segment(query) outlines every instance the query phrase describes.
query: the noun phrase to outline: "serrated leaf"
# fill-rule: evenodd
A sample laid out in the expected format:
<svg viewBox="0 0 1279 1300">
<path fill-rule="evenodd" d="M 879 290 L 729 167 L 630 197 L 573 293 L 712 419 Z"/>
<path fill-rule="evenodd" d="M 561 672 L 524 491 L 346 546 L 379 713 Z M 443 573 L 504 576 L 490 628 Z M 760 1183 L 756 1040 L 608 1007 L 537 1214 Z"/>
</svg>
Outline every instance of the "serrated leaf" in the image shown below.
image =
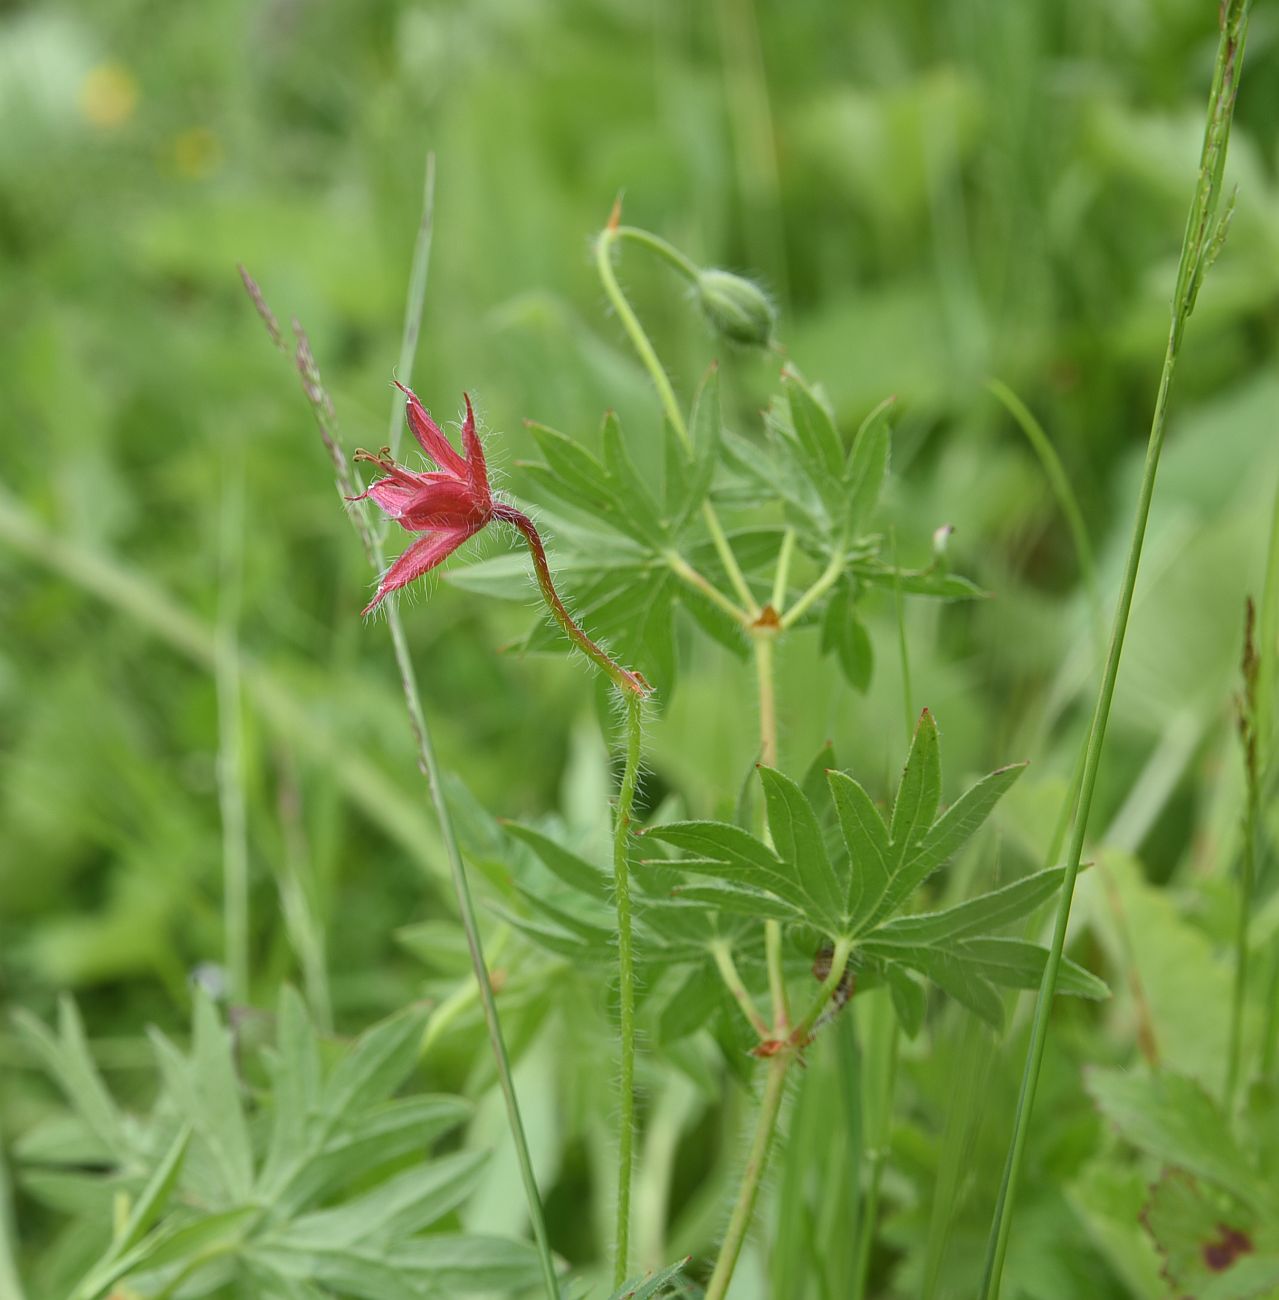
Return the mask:
<svg viewBox="0 0 1279 1300">
<path fill-rule="evenodd" d="M 615 494 L 610 490 L 603 467 L 595 457 L 572 438 L 540 424 L 529 423 L 528 427 L 545 461 L 549 476 L 538 476 L 540 481 L 569 503 L 616 526 L 619 508 Z"/>
<path fill-rule="evenodd" d="M 528 845 L 550 872 L 570 887 L 602 903 L 609 904 L 612 900 L 612 880 L 603 871 L 572 852 L 540 831 L 515 823 L 506 823 L 503 828 L 510 835 Z"/>
<path fill-rule="evenodd" d="M 1212 1097 L 1196 1082 L 1167 1070 L 1152 1075 L 1130 1071 L 1093 1069 L 1087 1073 L 1086 1088 L 1106 1116 L 1128 1142 L 1165 1163 L 1183 1169 L 1219 1187 L 1244 1201 L 1254 1213 L 1269 1220 L 1279 1217 L 1279 1194 L 1260 1178 L 1235 1141 L 1229 1123 Z"/>
<path fill-rule="evenodd" d="M 125 1134 L 122 1116 L 93 1061 L 78 1011 L 73 1000 L 65 994 L 58 1003 L 58 1034 L 54 1034 L 39 1020 L 23 1009 L 14 1011 L 14 1020 L 19 1030 L 67 1099 L 106 1148 L 120 1161 L 130 1157 L 130 1145 Z"/>
<path fill-rule="evenodd" d="M 844 453 L 842 443 L 831 415 L 813 392 L 794 371 L 789 370 L 782 374 L 797 444 L 802 450 L 809 473 L 819 487 L 824 483 L 839 484 L 844 477 Z"/>
<path fill-rule="evenodd" d="M 938 569 L 907 570 L 897 569 L 878 560 L 851 561 L 850 568 L 852 573 L 865 583 L 893 591 L 899 590 L 904 594 L 924 595 L 950 600 L 987 598 L 990 594 L 970 580 L 960 575 Z"/>
<path fill-rule="evenodd" d="M 941 911 L 895 918 L 876 928 L 874 934 L 876 941 L 885 943 L 932 944 L 998 929 L 1027 915 L 1057 892 L 1061 885 L 1065 869 L 1058 867 L 1040 871 L 988 893 Z"/>
<path fill-rule="evenodd" d="M 764 790 L 770 832 L 776 849 L 784 862 L 790 865 L 809 902 L 808 917 L 813 924 L 829 932 L 838 932 L 844 920 L 845 892 L 827 854 L 822 831 L 812 807 L 797 784 L 773 768 L 761 765 L 759 771 Z"/>
<path fill-rule="evenodd" d="M 924 947 L 910 949 L 899 949 L 889 955 L 923 974 L 945 992 L 972 1011 L 998 1031 L 1002 1029 L 1004 1020 L 1003 1003 L 994 986 L 967 962 L 948 950 Z M 877 951 L 870 942 L 865 945 L 867 951 Z"/>
<path fill-rule="evenodd" d="M 323 1094 L 322 1107 L 326 1114 L 339 1118 L 355 1110 L 367 1109 L 386 1099 L 404 1082 L 415 1065 L 429 1009 L 421 1006 L 411 1008 L 377 1024 L 359 1037 L 351 1050 L 339 1063 L 329 1078 Z"/>
<path fill-rule="evenodd" d="M 766 919 L 773 919 L 789 923 L 804 920 L 804 914 L 800 909 L 769 894 L 732 881 L 721 880 L 712 883 L 682 884 L 675 888 L 673 896 L 684 902 L 705 904 L 713 909 Z"/>
<path fill-rule="evenodd" d="M 658 504 L 641 477 L 627 450 L 616 415 L 611 412 L 605 418 L 601 434 L 604 464 L 610 489 L 615 496 L 620 510 L 628 531 L 638 539 L 659 549 L 667 543 L 668 537 Z"/>
<path fill-rule="evenodd" d="M 998 985 L 1020 989 L 1036 989 L 1040 986 L 1048 954 L 1043 946 L 1013 937 L 981 936 L 959 941 L 946 947 L 945 951 L 953 953 L 972 965 L 983 977 Z M 1057 994 L 1103 999 L 1109 996 L 1109 990 L 1104 982 L 1068 958 L 1063 957 L 1058 971 Z"/>
<path fill-rule="evenodd" d="M 768 848 L 753 836 L 730 824 L 710 821 L 672 823 L 651 827 L 643 834 L 672 845 L 690 855 L 677 863 L 682 870 L 719 877 L 769 892 L 801 909 L 806 908 L 808 900 L 798 881 L 787 872 L 786 865 Z"/>
<path fill-rule="evenodd" d="M 930 710 L 924 709 L 920 716 L 895 800 L 890 823 L 890 840 L 894 874 L 919 851 L 923 837 L 933 823 L 940 802 L 941 788 L 940 757 L 936 725 Z"/>
<path fill-rule="evenodd" d="M 923 882 L 977 833 L 997 803 L 1025 769 L 1026 763 L 1001 768 L 990 774 L 968 790 L 938 819 L 909 845 L 892 845 L 899 861 L 875 916 L 888 915 L 899 908 Z"/>
<path fill-rule="evenodd" d="M 829 772 L 828 780 L 850 859 L 850 877 L 846 907 L 852 933 L 857 933 L 876 909 L 888 886 L 892 860 L 888 829 L 870 797 L 856 780 L 842 772 Z"/>
<path fill-rule="evenodd" d="M 678 1277 L 691 1260 L 690 1256 L 656 1273 L 638 1277 L 626 1282 L 610 1296 L 608 1300 L 655 1300 L 666 1286 Z"/>
</svg>

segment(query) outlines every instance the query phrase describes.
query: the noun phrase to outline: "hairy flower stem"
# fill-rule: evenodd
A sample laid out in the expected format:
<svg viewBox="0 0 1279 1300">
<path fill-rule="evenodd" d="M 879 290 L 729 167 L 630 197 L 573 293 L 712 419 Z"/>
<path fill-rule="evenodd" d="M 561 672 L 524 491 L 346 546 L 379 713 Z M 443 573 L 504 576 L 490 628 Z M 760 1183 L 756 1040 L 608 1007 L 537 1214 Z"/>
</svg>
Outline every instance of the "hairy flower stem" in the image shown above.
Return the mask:
<svg viewBox="0 0 1279 1300">
<path fill-rule="evenodd" d="M 1204 275 L 1224 235 L 1224 226 L 1216 221 L 1229 136 L 1237 94 L 1247 25 L 1248 0 L 1226 0 L 1220 11 L 1221 31 L 1210 96 L 1198 180 L 1187 220 L 1172 306 L 1170 329 L 1154 410 L 1129 550 L 1102 679 L 1089 733 L 1080 796 L 1069 843 L 1051 944 L 1038 995 L 1008 1155 L 991 1230 L 982 1289 L 983 1300 L 998 1300 L 1014 1207 L 1063 952 L 1067 928 L 1144 541 L 1159 462 L 1165 438 L 1169 398 L 1186 325 Z"/>
<path fill-rule="evenodd" d="M 602 670 L 625 697 L 645 697 L 651 693 L 651 687 L 639 673 L 622 668 L 574 621 L 558 594 L 554 585 L 545 549 L 538 531 L 530 518 L 512 506 L 498 503 L 492 516 L 511 525 L 521 533 L 530 551 L 537 581 L 545 602 L 556 621 L 569 639 L 598 667 Z"/>
<path fill-rule="evenodd" d="M 596 240 L 596 267 L 602 285 L 636 352 L 654 384 L 665 415 L 686 450 L 692 450 L 692 439 L 669 377 L 643 327 L 617 281 L 612 262 L 612 247 L 621 237 L 631 238 L 658 252 L 686 275 L 697 272 L 678 252 L 654 236 L 638 239 L 642 233 L 618 224 L 619 208 L 615 207 L 613 217 Z M 758 615 L 759 609 L 712 504 L 709 500 L 703 502 L 702 515 L 713 543 L 738 600 L 752 619 Z"/>
<path fill-rule="evenodd" d="M 722 1300 L 726 1295 L 749 1227 L 763 1174 L 767 1164 L 785 1091 L 786 1080 L 792 1053 L 784 1051 L 769 1062 L 764 1090 L 752 1145 L 742 1179 L 740 1190 L 716 1264 L 705 1294 L 705 1300 Z"/>
<path fill-rule="evenodd" d="M 628 1273 L 629 1259 L 630 1211 L 634 1138 L 635 1004 L 632 916 L 629 877 L 630 834 L 634 799 L 638 783 L 642 743 L 642 697 L 632 692 L 625 695 L 626 721 L 626 755 L 615 815 L 613 854 L 615 898 L 618 926 L 620 1061 L 619 1143 L 614 1272 L 614 1288 L 620 1288 Z"/>
</svg>

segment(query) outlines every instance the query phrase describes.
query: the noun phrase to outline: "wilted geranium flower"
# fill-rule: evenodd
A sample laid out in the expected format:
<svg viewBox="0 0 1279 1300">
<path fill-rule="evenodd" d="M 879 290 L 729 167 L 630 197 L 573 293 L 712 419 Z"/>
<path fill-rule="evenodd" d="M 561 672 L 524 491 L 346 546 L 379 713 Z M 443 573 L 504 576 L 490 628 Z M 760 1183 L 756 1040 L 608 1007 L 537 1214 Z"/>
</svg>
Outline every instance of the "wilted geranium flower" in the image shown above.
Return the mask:
<svg viewBox="0 0 1279 1300">
<path fill-rule="evenodd" d="M 408 532 L 424 534 L 399 556 L 383 576 L 375 596 L 362 612 L 367 615 L 388 595 L 440 565 L 454 551 L 493 520 L 505 521 L 520 532 L 530 550 L 539 587 L 554 617 L 571 640 L 622 689 L 647 696 L 651 689 L 641 675 L 622 668 L 574 622 L 554 588 L 544 547 L 533 521 L 517 508 L 492 497 L 483 447 L 477 432 L 469 395 L 464 395 L 466 412 L 461 431 L 465 454 L 459 454 L 412 390 L 396 383 L 406 397 L 408 423 L 421 448 L 437 468 L 433 471 L 414 472 L 395 462 L 388 447 L 377 453 L 359 450 L 355 458 L 375 465 L 385 473 L 352 501 L 369 498 Z"/>
</svg>

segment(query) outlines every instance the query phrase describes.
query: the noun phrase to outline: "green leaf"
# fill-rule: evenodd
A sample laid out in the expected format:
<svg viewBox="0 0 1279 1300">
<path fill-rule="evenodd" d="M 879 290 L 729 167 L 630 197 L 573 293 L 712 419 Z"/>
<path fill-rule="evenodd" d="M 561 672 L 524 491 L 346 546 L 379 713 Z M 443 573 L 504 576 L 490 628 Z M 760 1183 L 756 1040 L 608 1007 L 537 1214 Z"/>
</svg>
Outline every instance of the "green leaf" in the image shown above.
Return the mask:
<svg viewBox="0 0 1279 1300">
<path fill-rule="evenodd" d="M 801 909 L 807 910 L 808 900 L 798 881 L 787 873 L 785 864 L 768 847 L 746 832 L 729 824 L 711 821 L 669 823 L 648 828 L 643 834 L 680 849 L 690 855 L 676 864 L 683 870 L 720 877 L 769 892 Z"/>
<path fill-rule="evenodd" d="M 908 1038 L 914 1039 L 922 1026 L 926 1009 L 926 992 L 909 973 L 896 963 L 887 963 L 885 969 L 885 975 L 896 1014 Z"/>
<path fill-rule="evenodd" d="M 136 1265 L 129 1255 L 164 1211 L 177 1183 L 187 1151 L 192 1131 L 189 1125 L 184 1125 L 151 1176 L 129 1215 L 128 1219 L 104 1255 L 73 1291 L 73 1300 L 92 1300 Z"/>
<path fill-rule="evenodd" d="M 823 620 L 820 646 L 823 653 L 834 653 L 845 678 L 856 691 L 863 694 L 868 690 L 873 669 L 873 650 L 867 630 L 856 612 L 854 591 L 846 584 L 841 584 L 828 601 Z"/>
<path fill-rule="evenodd" d="M 890 397 L 874 408 L 859 427 L 850 450 L 845 478 L 846 486 L 846 503 L 845 528 L 850 536 L 855 536 L 866 527 L 873 515 L 887 475 L 890 449 L 890 433 L 886 418 L 896 400 Z"/>
<path fill-rule="evenodd" d="M 1039 989 L 1048 954 L 1044 947 L 1019 938 L 983 936 L 960 941 L 947 947 L 945 951 L 953 953 L 972 965 L 983 977 L 998 985 L 1020 989 Z M 1063 957 L 1058 974 L 1057 993 L 1101 1000 L 1109 996 L 1109 990 L 1105 983 L 1071 960 Z"/>
<path fill-rule="evenodd" d="M 996 989 L 973 965 L 949 950 L 925 947 L 902 949 L 886 954 L 871 942 L 867 942 L 864 950 L 900 961 L 918 971 L 997 1030 L 1003 1027 L 1003 1003 Z"/>
<path fill-rule="evenodd" d="M 626 1282 L 610 1296 L 608 1300 L 655 1300 L 667 1286 L 679 1276 L 691 1260 L 690 1256 L 656 1273 L 638 1277 Z"/>
<path fill-rule="evenodd" d="M 1279 1217 L 1279 1196 L 1274 1187 L 1261 1179 L 1235 1141 L 1228 1122 L 1215 1101 L 1198 1083 L 1167 1070 L 1151 1075 L 1129 1070 L 1093 1070 L 1088 1071 L 1085 1086 L 1100 1108 L 1128 1142 L 1165 1163 L 1186 1170 L 1243 1200 L 1256 1215 L 1269 1220 Z"/>
<path fill-rule="evenodd" d="M 101 1142 L 119 1160 L 128 1160 L 132 1154 L 121 1114 L 94 1064 L 76 1005 L 70 997 L 63 995 L 58 1004 L 58 1032 L 56 1036 L 38 1019 L 22 1009 L 14 1011 L 14 1020 L 20 1032 L 69 1101 Z"/>
<path fill-rule="evenodd" d="M 529 1243 L 496 1236 L 442 1233 L 415 1238 L 399 1244 L 390 1253 L 388 1262 L 408 1276 L 418 1278 L 444 1297 L 481 1292 L 521 1293 L 537 1289 L 542 1275 L 538 1251 Z"/>
<path fill-rule="evenodd" d="M 515 823 L 504 823 L 504 829 L 508 834 L 530 846 L 548 870 L 570 887 L 602 903 L 612 904 L 612 880 L 603 871 L 565 848 L 540 831 Z"/>
<path fill-rule="evenodd" d="M 850 570 L 854 576 L 866 583 L 893 591 L 899 590 L 904 594 L 922 595 L 953 600 L 986 598 L 989 594 L 971 581 L 957 574 L 933 568 L 918 570 L 901 570 L 885 564 L 877 558 L 850 562 Z"/>
<path fill-rule="evenodd" d="M 602 431 L 602 446 L 608 482 L 633 536 L 659 549 L 666 545 L 669 539 L 658 504 L 644 482 L 628 453 L 616 415 L 610 411 L 605 418 Z"/>
<path fill-rule="evenodd" d="M 1279 1253 L 1275 1253 L 1274 1229 L 1269 1230 L 1270 1243 L 1259 1240 L 1254 1216 L 1216 1189 L 1205 1187 L 1180 1170 L 1169 1170 L 1153 1187 L 1141 1218 L 1164 1260 L 1164 1276 L 1176 1294 L 1229 1300 L 1259 1299 L 1273 1294 L 1273 1288 L 1279 1284 Z"/>
<path fill-rule="evenodd" d="M 894 836 L 894 851 L 898 855 L 898 863 L 877 914 L 887 915 L 898 909 L 925 880 L 977 833 L 997 803 L 1025 769 L 1025 763 L 1003 767 L 988 775 L 967 791 L 933 824 L 909 845 L 899 845 Z"/>
<path fill-rule="evenodd" d="M 855 779 L 842 772 L 829 772 L 828 780 L 851 863 L 848 896 L 846 905 L 852 933 L 858 932 L 875 910 L 888 886 L 892 861 L 888 830 L 881 815 L 864 789 Z"/>
<path fill-rule="evenodd" d="M 924 708 L 917 724 L 912 744 L 899 785 L 890 823 L 890 836 L 894 875 L 920 848 L 923 837 L 933 822 L 940 802 L 941 788 L 940 761 L 937 728 L 931 712 Z"/>
<path fill-rule="evenodd" d="M 795 372 L 788 369 L 782 376 L 788 399 L 792 424 L 798 444 L 804 455 L 806 466 L 815 483 L 820 485 L 824 482 L 839 484 L 844 478 L 844 453 L 842 443 L 832 417 L 813 392 Z"/>
<path fill-rule="evenodd" d="M 1000 928 L 1028 914 L 1058 891 L 1064 877 L 1064 868 L 1058 867 L 1041 871 L 943 911 L 895 918 L 874 929 L 874 939 L 881 943 L 932 944 Z"/>
<path fill-rule="evenodd" d="M 528 426 L 546 463 L 547 476 L 537 476 L 539 482 L 553 491 L 568 503 L 616 526 L 621 511 L 616 496 L 610 489 L 603 466 L 587 450 L 574 440 L 550 428 L 530 422 Z M 524 466 L 525 471 L 534 470 L 535 466 Z"/>
<path fill-rule="evenodd" d="M 272 1241 L 294 1248 L 336 1247 L 354 1245 L 370 1241 L 386 1241 L 414 1234 L 447 1214 L 468 1198 L 478 1185 L 487 1158 L 485 1153 L 468 1151 L 436 1158 L 427 1163 L 414 1165 L 352 1200 L 295 1218 L 287 1227 L 272 1235 Z"/>
<path fill-rule="evenodd" d="M 812 807 L 797 784 L 773 768 L 761 765 L 759 771 L 765 794 L 769 827 L 775 848 L 784 861 L 794 867 L 794 873 L 810 903 L 807 914 L 813 924 L 829 932 L 838 932 L 844 921 L 845 891 L 828 857 L 821 829 Z"/>
<path fill-rule="evenodd" d="M 702 903 L 716 910 L 790 923 L 804 920 L 804 913 L 798 908 L 760 890 L 726 880 L 711 883 L 681 884 L 675 888 L 672 895 L 682 901 Z"/>
<path fill-rule="evenodd" d="M 673 994 L 666 1002 L 658 1018 L 658 1041 L 663 1046 L 676 1042 L 698 1030 L 710 1020 L 721 1004 L 720 980 L 717 973 L 706 962 L 694 966 L 676 988 Z"/>
<path fill-rule="evenodd" d="M 341 1117 L 357 1110 L 367 1109 L 389 1097 L 406 1079 L 416 1064 L 429 1008 L 418 1006 L 390 1017 L 363 1033 L 334 1070 L 325 1088 L 322 1103 L 323 1110 L 330 1116 Z"/>
</svg>

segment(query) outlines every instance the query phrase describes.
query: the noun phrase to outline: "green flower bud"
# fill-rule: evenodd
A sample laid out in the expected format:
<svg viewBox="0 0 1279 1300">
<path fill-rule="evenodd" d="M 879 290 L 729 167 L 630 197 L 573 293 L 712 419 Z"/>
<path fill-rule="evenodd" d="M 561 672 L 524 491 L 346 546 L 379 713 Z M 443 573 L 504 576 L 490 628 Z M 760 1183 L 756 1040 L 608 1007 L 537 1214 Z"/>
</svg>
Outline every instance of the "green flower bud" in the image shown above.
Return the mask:
<svg viewBox="0 0 1279 1300">
<path fill-rule="evenodd" d="M 708 269 L 699 271 L 696 282 L 698 301 L 705 315 L 717 332 L 731 341 L 752 346 L 765 347 L 769 344 L 776 319 L 775 308 L 763 290 L 751 280 L 724 270 Z"/>
</svg>

